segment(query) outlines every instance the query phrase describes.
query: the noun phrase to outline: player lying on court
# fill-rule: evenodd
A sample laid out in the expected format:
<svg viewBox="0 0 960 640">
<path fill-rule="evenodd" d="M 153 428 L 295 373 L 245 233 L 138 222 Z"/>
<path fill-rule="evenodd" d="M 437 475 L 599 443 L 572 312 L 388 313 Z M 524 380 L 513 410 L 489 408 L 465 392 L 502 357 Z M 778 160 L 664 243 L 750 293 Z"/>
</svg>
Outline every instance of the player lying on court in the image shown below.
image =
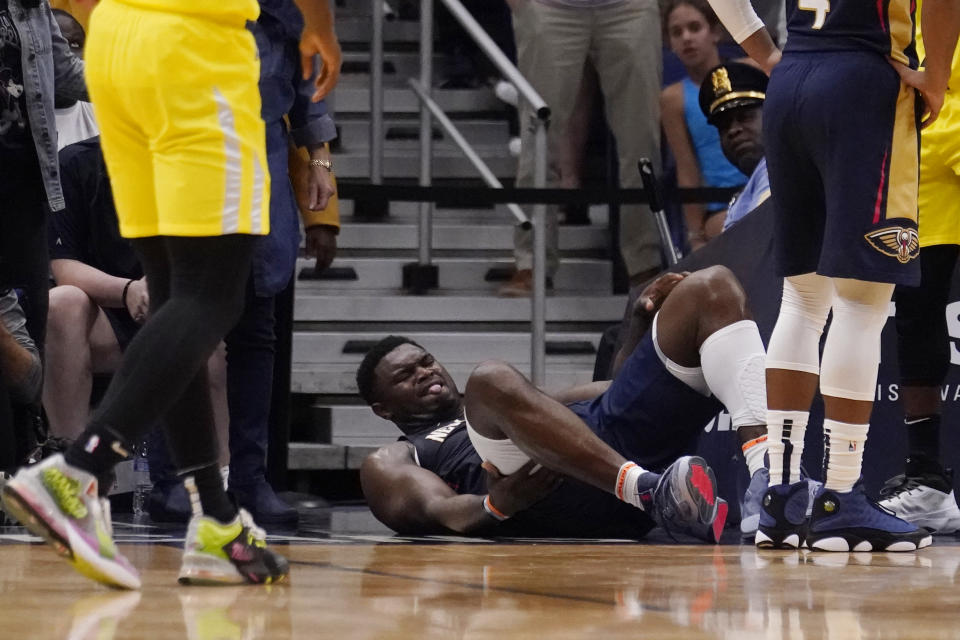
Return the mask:
<svg viewBox="0 0 960 640">
<path fill-rule="evenodd" d="M 725 406 L 742 439 L 761 439 L 751 463 L 763 467 L 764 349 L 756 324 L 751 320 L 744 291 L 728 268 L 712 267 L 689 275 L 667 274 L 654 281 L 639 298 L 619 362 L 623 363 L 613 381 L 595 382 L 550 395 L 541 392 L 509 364 L 493 361 L 482 363 L 472 372 L 462 397 L 446 369 L 418 344 L 399 336 L 387 336 L 368 353 L 357 372 L 358 390 L 377 415 L 395 423 L 404 436 L 367 457 L 360 472 L 363 490 L 374 516 L 398 532 L 416 534 L 443 532 L 508 536 L 641 537 L 656 525 L 716 542 L 727 516 L 727 504 L 717 496 L 714 474 L 702 458 L 688 456 L 705 424 Z"/>
</svg>

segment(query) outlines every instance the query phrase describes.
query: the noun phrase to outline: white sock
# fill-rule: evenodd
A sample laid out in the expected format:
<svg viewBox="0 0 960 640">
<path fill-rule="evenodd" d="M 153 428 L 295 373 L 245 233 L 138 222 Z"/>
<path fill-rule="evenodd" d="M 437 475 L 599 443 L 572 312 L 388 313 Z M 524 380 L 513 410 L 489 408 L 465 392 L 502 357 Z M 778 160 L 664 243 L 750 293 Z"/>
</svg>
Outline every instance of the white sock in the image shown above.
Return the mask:
<svg viewBox="0 0 960 640">
<path fill-rule="evenodd" d="M 824 437 L 824 446 L 825 488 L 840 492 L 850 492 L 861 475 L 864 445 L 867 439 L 869 424 L 849 424 L 825 418 L 823 427 Z"/>
<path fill-rule="evenodd" d="M 619 499 L 640 509 L 646 510 L 641 500 L 641 493 L 654 487 L 647 486 L 656 475 L 633 462 L 629 461 L 621 465 L 613 492 Z M 643 478 L 644 474 L 649 474 L 648 478 Z"/>
<path fill-rule="evenodd" d="M 765 466 L 764 461 L 764 457 L 768 450 L 768 436 L 764 435 L 744 443 L 741 447 L 750 477 Z"/>
<path fill-rule="evenodd" d="M 768 447 L 770 478 L 770 485 L 783 484 L 792 484 L 800 481 L 800 466 L 804 445 L 804 437 L 809 415 L 809 411 L 791 411 L 767 410 Z"/>
</svg>

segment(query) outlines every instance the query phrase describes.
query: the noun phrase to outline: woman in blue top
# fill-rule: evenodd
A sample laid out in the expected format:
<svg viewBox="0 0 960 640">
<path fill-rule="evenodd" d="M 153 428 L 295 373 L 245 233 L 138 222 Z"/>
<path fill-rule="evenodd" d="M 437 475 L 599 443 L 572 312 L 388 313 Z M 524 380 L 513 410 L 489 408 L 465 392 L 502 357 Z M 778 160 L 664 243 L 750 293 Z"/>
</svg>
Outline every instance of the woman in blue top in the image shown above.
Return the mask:
<svg viewBox="0 0 960 640">
<path fill-rule="evenodd" d="M 723 156 L 717 129 L 708 124 L 699 106 L 698 99 L 700 85 L 709 69 L 721 63 L 718 47 L 722 32 L 716 16 L 705 0 L 669 0 L 665 6 L 663 22 L 671 49 L 677 55 L 687 71 L 687 76 L 664 89 L 661 96 L 662 123 L 666 138 L 676 160 L 678 187 L 721 187 L 742 186 L 747 178 Z M 682 205 L 691 251 L 699 248 L 722 231 L 726 208 L 726 203 L 692 204 Z"/>
</svg>

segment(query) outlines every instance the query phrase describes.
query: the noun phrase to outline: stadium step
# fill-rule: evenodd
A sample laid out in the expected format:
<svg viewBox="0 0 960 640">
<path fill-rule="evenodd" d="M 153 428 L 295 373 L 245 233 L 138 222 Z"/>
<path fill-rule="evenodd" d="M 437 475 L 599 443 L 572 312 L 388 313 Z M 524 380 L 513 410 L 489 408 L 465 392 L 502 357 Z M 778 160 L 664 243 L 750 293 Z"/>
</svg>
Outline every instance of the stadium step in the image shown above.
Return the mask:
<svg viewBox="0 0 960 640">
<path fill-rule="evenodd" d="M 294 308 L 294 322 L 413 322 L 420 321 L 462 323 L 481 322 L 510 322 L 525 323 L 530 321 L 530 301 L 526 299 L 498 298 L 485 291 L 441 291 L 421 296 L 405 295 L 395 290 L 361 290 L 316 288 L 307 282 L 298 287 Z M 578 293 L 577 295 L 551 295 L 546 298 L 546 322 L 568 322 L 617 323 L 622 319 L 626 303 L 626 296 Z"/>
<path fill-rule="evenodd" d="M 401 289 L 403 265 L 414 260 L 410 258 L 384 258 L 338 257 L 333 264 L 332 274 L 338 278 L 310 280 L 313 290 L 334 289 Z M 493 292 L 504 283 L 504 279 L 514 267 L 514 260 L 507 256 L 500 258 L 439 258 L 434 261 L 438 268 L 439 283 L 440 289 L 483 289 Z M 599 289 L 610 290 L 612 266 L 608 260 L 596 259 L 568 259 L 562 261 L 554 280 L 556 291 L 595 291 Z M 297 272 L 303 277 L 312 277 L 314 260 L 299 259 Z"/>
<path fill-rule="evenodd" d="M 452 249 L 465 251 L 496 250 L 512 252 L 514 228 L 511 218 L 504 217 L 502 224 L 463 224 L 447 221 L 435 215 L 432 237 L 434 249 Z M 380 249 L 389 250 L 406 249 L 410 250 L 418 248 L 418 225 L 411 219 L 409 222 L 363 223 L 348 222 L 342 225 L 338 239 L 338 246 L 343 249 Z M 582 227 L 561 226 L 559 230 L 559 247 L 561 251 L 583 251 L 587 250 L 606 251 L 609 244 L 609 232 L 605 227 L 591 225 Z"/>
</svg>

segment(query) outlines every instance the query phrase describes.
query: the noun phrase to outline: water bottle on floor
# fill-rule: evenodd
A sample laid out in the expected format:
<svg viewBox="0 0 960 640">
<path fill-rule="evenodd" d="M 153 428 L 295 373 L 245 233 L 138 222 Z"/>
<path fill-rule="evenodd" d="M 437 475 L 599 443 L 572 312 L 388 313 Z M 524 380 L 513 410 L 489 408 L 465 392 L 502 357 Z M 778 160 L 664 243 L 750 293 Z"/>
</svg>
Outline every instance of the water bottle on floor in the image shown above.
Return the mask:
<svg viewBox="0 0 960 640">
<path fill-rule="evenodd" d="M 132 509 L 134 517 L 141 517 L 145 512 L 146 502 L 152 487 L 149 475 L 149 468 L 147 456 L 147 442 L 145 440 L 137 446 L 133 464 L 134 487 L 132 505 Z"/>
</svg>

